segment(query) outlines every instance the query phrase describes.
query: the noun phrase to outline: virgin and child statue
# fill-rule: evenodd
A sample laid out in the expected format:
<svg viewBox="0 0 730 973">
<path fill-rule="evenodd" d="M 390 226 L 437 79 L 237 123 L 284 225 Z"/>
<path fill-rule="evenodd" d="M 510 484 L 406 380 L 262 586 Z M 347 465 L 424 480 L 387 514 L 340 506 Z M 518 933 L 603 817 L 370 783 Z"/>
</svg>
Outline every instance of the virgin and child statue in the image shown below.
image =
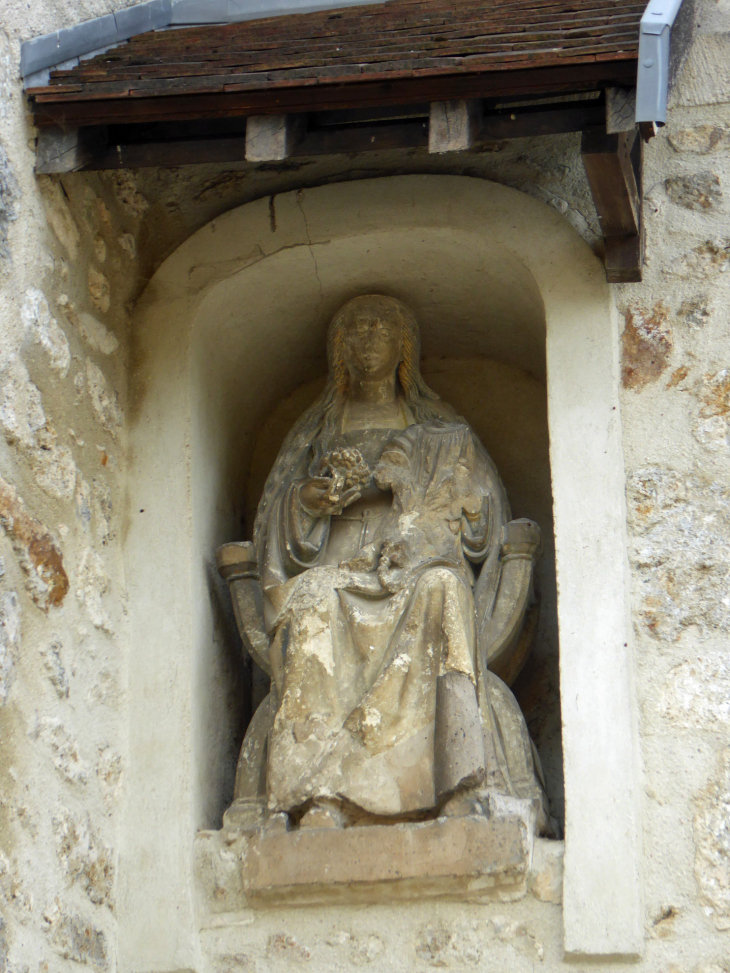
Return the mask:
<svg viewBox="0 0 730 973">
<path fill-rule="evenodd" d="M 494 464 L 471 427 L 427 386 L 420 373 L 419 327 L 410 308 L 392 297 L 368 295 L 349 300 L 332 319 L 328 336 L 329 377 L 323 394 L 297 421 L 285 440 L 265 485 L 256 518 L 253 544 L 226 545 L 219 556 L 221 571 L 231 584 L 240 628 L 255 657 L 271 676 L 271 692 L 254 716 L 242 749 L 234 795 L 239 806 L 260 803 L 262 819 L 285 816 L 289 827 L 335 827 L 466 814 L 486 815 L 511 801 L 530 805 L 537 830 L 547 828 L 549 819 L 539 762 L 516 699 L 492 666 L 494 644 L 500 644 L 496 669 L 511 670 L 503 660 L 525 645 L 524 622 L 530 599 L 532 565 L 540 540 L 536 524 L 512 520 L 506 494 Z M 529 564 L 518 580 L 505 572 L 511 559 Z"/>
</svg>

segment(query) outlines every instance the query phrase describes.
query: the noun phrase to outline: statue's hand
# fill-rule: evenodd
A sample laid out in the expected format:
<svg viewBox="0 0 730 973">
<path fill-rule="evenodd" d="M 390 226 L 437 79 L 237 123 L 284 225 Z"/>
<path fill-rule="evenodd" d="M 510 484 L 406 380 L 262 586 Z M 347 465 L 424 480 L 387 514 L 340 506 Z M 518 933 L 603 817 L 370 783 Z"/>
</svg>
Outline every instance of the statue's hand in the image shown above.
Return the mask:
<svg viewBox="0 0 730 973">
<path fill-rule="evenodd" d="M 361 490 L 359 486 L 354 486 L 335 496 L 331 494 L 332 481 L 331 477 L 311 477 L 300 484 L 299 491 L 299 498 L 304 507 L 315 516 L 322 517 L 340 513 L 343 508 L 356 501 L 361 495 Z"/>
</svg>

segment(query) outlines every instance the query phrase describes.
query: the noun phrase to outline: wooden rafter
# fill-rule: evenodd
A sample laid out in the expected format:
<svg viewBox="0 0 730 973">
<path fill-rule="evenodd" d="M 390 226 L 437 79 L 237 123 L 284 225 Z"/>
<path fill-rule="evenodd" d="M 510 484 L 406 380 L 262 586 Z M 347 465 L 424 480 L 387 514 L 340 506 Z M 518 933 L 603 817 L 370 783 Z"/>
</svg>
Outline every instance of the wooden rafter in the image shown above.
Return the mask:
<svg viewBox="0 0 730 973">
<path fill-rule="evenodd" d="M 581 151 L 584 165 L 604 237 L 606 274 L 609 282 L 636 282 L 642 279 L 643 254 L 644 244 L 642 224 L 642 153 L 643 141 L 634 125 L 629 131 L 610 134 L 603 128 L 589 129 L 583 133 Z"/>
</svg>

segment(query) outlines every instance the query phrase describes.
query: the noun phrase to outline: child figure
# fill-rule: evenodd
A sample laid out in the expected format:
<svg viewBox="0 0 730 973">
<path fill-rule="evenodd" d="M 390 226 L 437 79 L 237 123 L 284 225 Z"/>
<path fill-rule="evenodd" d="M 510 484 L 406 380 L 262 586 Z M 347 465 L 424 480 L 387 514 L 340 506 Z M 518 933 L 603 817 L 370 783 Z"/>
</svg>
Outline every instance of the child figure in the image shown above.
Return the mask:
<svg viewBox="0 0 730 973">
<path fill-rule="evenodd" d="M 467 560 L 477 563 L 483 559 L 490 545 L 492 520 L 489 498 L 483 491 L 489 479 L 485 453 L 468 426 L 461 423 L 428 422 L 412 426 L 386 445 L 374 472 L 375 483 L 382 489 L 391 489 L 394 497 L 391 517 L 380 538 L 378 576 L 382 587 L 391 592 L 401 588 L 426 566 L 443 565 L 465 572 L 473 584 L 473 573 L 467 565 Z"/>
</svg>

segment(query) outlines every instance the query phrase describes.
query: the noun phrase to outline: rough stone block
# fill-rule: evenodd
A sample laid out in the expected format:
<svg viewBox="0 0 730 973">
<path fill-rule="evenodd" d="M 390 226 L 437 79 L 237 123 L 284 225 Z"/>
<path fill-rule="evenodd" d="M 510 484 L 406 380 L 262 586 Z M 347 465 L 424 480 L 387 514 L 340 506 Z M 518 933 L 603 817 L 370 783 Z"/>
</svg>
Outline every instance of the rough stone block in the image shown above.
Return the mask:
<svg viewBox="0 0 730 973">
<path fill-rule="evenodd" d="M 246 130 L 246 160 L 252 162 L 280 161 L 288 157 L 303 131 L 303 119 L 287 115 L 269 115 L 267 116 L 252 116 L 247 119 Z"/>
<path fill-rule="evenodd" d="M 701 172 L 665 179 L 665 189 L 670 200 L 674 203 L 690 210 L 699 211 L 706 211 L 715 207 L 722 196 L 719 177 L 711 172 Z"/>
<path fill-rule="evenodd" d="M 718 124 L 707 123 L 701 125 L 668 133 L 668 141 L 674 151 L 679 153 L 684 152 L 703 155 L 726 149 L 730 143 L 730 123 Z"/>
<path fill-rule="evenodd" d="M 628 516 L 633 538 L 629 553 L 642 591 L 637 620 L 650 635 L 666 644 L 677 641 L 686 629 L 697 626 L 698 631 L 727 633 L 730 629 L 730 605 L 726 602 L 727 568 L 725 553 L 730 529 L 730 492 L 724 483 L 702 474 L 689 476 L 661 467 L 644 467 L 633 473 L 627 483 Z M 705 683 L 699 700 L 689 672 L 681 668 L 670 674 L 668 687 L 660 697 L 660 711 L 690 727 L 708 724 L 718 716 L 716 691 L 722 693 L 721 685 L 710 690 Z M 699 387 L 700 414 L 695 436 L 709 448 L 727 450 L 727 425 L 724 412 L 730 399 L 730 383 L 726 369 L 715 375 L 705 377 Z M 722 669 L 696 658 L 696 679 L 723 679 Z M 718 436 L 714 441 L 708 438 L 714 430 Z"/>
<path fill-rule="evenodd" d="M 669 313 L 667 307 L 660 301 L 650 308 L 634 304 L 625 312 L 625 328 L 621 337 L 622 363 L 622 385 L 626 388 L 638 389 L 658 380 L 668 366 L 673 346 L 672 331 L 669 322 Z"/>
<path fill-rule="evenodd" d="M 464 151 L 471 147 L 476 136 L 480 107 L 478 100 L 454 100 L 456 101 L 435 102 L 431 104 L 429 126 L 429 152 L 438 154 L 455 151 Z"/>
<path fill-rule="evenodd" d="M 730 265 L 730 239 L 710 239 L 682 255 L 677 259 L 672 259 L 665 264 L 665 273 L 670 276 L 686 280 L 712 280 L 727 270 Z"/>
<path fill-rule="evenodd" d="M 18 598 L 16 592 L 4 592 L 0 598 L 0 706 L 7 702 L 8 694 L 14 678 L 14 668 L 20 652 L 20 638 L 21 634 L 20 609 Z"/>
<path fill-rule="evenodd" d="M 535 842 L 529 880 L 529 889 L 535 897 L 542 901 L 557 903 L 562 902 L 562 895 L 565 847 L 565 842 L 538 838 Z"/>
<path fill-rule="evenodd" d="M 525 894 L 528 882 L 536 879 L 530 870 L 534 841 L 521 816 L 507 815 L 490 818 L 467 816 L 385 826 L 290 830 L 268 826 L 258 831 L 200 831 L 195 839 L 195 874 L 202 907 L 216 927 L 229 915 L 249 907 L 264 908 L 273 905 L 335 902 L 339 905 L 430 898 L 513 900 Z"/>
<path fill-rule="evenodd" d="M 524 892 L 531 849 L 523 822 L 517 817 L 490 819 L 466 816 L 419 823 L 270 833 L 263 829 L 251 837 L 244 849 L 241 864 L 244 890 L 253 902 L 292 900 L 320 900 L 335 896 L 338 901 L 381 900 L 384 896 L 420 898 L 425 895 L 488 895 L 499 891 L 515 894 Z"/>
<path fill-rule="evenodd" d="M 727 809 L 730 799 L 730 749 L 725 749 L 722 753 L 717 775 L 710 781 L 706 789 L 697 798 L 693 826 L 696 850 L 695 873 L 703 898 L 709 907 L 709 915 L 713 915 L 716 927 L 721 931 L 730 930 L 730 844 L 727 839 L 729 830 Z"/>
<path fill-rule="evenodd" d="M 707 34 L 697 37 L 693 44 L 676 90 L 675 103 L 681 106 L 692 106 L 722 104 L 727 101 L 730 88 L 730 32 L 720 34 Z"/>
<path fill-rule="evenodd" d="M 8 234 L 9 224 L 17 218 L 16 207 L 20 197 L 20 190 L 6 153 L 0 144 L 0 260 L 9 259 L 10 255 L 8 244 Z"/>
<path fill-rule="evenodd" d="M 78 166 L 78 129 L 73 128 L 66 130 L 50 128 L 40 130 L 38 135 L 35 172 L 39 174 L 60 171 L 57 167 L 62 166 L 61 171 L 72 171 Z"/>
<path fill-rule="evenodd" d="M 28 513 L 23 501 L 12 486 L 0 477 L 0 522 L 8 535 L 14 550 L 26 575 L 29 592 L 34 601 L 45 611 L 62 603 L 68 591 L 69 583 L 61 553 L 47 529 L 37 520 Z"/>
<path fill-rule="evenodd" d="M 103 931 L 84 918 L 76 914 L 62 912 L 57 905 L 45 912 L 46 931 L 53 946 L 61 957 L 100 971 L 108 969 L 109 959 L 107 941 Z"/>
</svg>

